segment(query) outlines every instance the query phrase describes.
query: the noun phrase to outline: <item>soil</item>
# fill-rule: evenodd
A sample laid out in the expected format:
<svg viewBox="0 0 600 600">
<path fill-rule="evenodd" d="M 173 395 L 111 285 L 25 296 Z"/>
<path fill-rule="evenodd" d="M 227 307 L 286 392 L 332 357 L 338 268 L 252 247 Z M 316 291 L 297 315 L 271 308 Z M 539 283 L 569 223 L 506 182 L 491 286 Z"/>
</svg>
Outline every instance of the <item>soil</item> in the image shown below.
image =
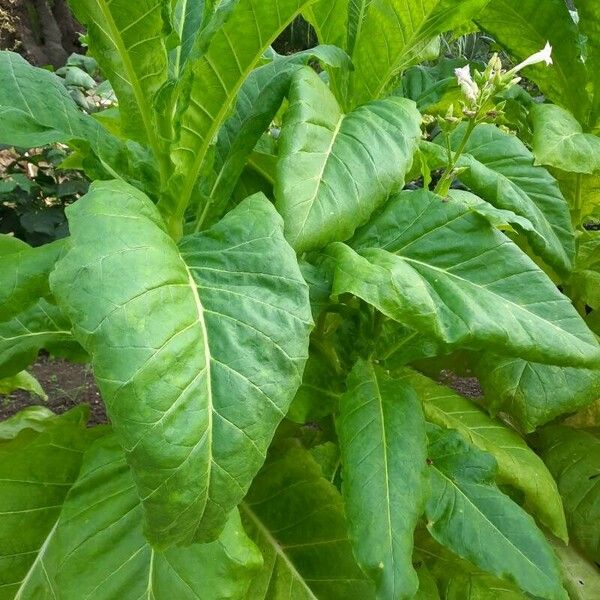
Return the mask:
<svg viewBox="0 0 600 600">
<path fill-rule="evenodd" d="M 90 405 L 90 425 L 106 423 L 107 419 L 105 409 L 97 388 L 89 365 L 75 364 L 57 359 L 41 356 L 38 360 L 29 370 L 38 380 L 48 396 L 47 403 L 36 396 L 23 391 L 17 391 L 7 396 L 0 395 L 0 422 L 30 405 L 42 405 L 47 407 L 57 414 L 63 413 L 77 405 L 84 403 Z"/>
</svg>

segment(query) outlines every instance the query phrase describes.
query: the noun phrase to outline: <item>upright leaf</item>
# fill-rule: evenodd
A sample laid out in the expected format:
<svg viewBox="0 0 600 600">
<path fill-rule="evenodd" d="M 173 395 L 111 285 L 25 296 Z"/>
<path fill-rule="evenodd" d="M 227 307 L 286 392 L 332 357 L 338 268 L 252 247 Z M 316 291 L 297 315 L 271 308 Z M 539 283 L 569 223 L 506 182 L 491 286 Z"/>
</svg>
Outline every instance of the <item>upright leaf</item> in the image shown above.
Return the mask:
<svg viewBox="0 0 600 600">
<path fill-rule="evenodd" d="M 563 414 L 574 412 L 600 397 L 600 369 L 579 369 L 534 363 L 517 358 L 484 353 L 475 364 L 475 371 L 481 382 L 489 409 L 495 413 L 502 411 L 508 413 L 517 425 L 527 433 Z"/>
<path fill-rule="evenodd" d="M 412 598 L 418 589 L 418 578 L 412 564 L 414 530 L 423 511 L 428 493 L 426 473 L 427 443 L 424 418 L 421 406 L 411 387 L 386 375 L 384 371 L 367 362 L 359 361 L 348 378 L 348 390 L 340 402 L 340 412 L 337 423 L 343 470 L 343 491 L 351 538 L 359 564 L 377 585 L 378 598 Z"/>
<path fill-rule="evenodd" d="M 264 569 L 254 580 L 247 596 L 247 600 L 278 600 L 283 597 L 292 600 L 374 600 L 373 585 L 363 575 L 354 560 L 348 536 L 342 499 L 337 489 L 322 476 L 321 469 L 307 451 L 296 446 L 274 452 L 256 478 L 246 499 L 239 509 L 248 534 L 260 548 L 264 559 Z"/>
<path fill-rule="evenodd" d="M 125 450 L 147 515 L 146 533 L 157 548 L 198 538 L 215 540 L 231 510 L 239 503 L 264 459 L 265 452 L 298 387 L 306 357 L 311 319 L 308 294 L 293 252 L 283 239 L 281 220 L 270 203 L 259 196 L 247 199 L 211 230 L 185 239 L 179 250 L 166 231 L 155 206 L 140 192 L 120 182 L 94 184 L 89 194 L 69 209 L 73 248 L 59 264 L 51 279 L 52 290 L 73 321 L 75 335 L 92 357 L 94 371 L 115 430 Z"/>
<path fill-rule="evenodd" d="M 80 406 L 59 417 L 47 410 L 35 407 L 24 410 L 3 423 L 0 428 L 0 493 L 0 599 L 7 600 L 26 598 L 25 592 L 34 570 L 38 568 L 50 540 L 54 534 L 62 503 L 79 473 L 84 452 L 98 435 L 97 431 L 86 428 L 87 412 L 85 407 Z"/>
<path fill-rule="evenodd" d="M 561 579 L 555 558 L 542 533 L 538 530 L 530 516 L 501 492 L 494 483 L 495 461 L 489 454 L 477 450 L 462 439 L 458 433 L 434 428 L 429 433 L 430 444 L 429 451 L 432 491 L 426 507 L 427 525 L 429 531 L 437 541 L 491 574 L 508 579 L 530 594 L 550 600 L 566 600 L 568 596 L 561 586 Z"/>
<path fill-rule="evenodd" d="M 579 18 L 579 27 L 585 38 L 586 64 L 588 75 L 591 80 L 591 107 L 590 114 L 587 125 L 587 129 L 596 133 L 600 133 L 600 71 L 598 68 L 600 65 L 600 8 L 595 0 L 577 0 L 577 10 Z"/>
<path fill-rule="evenodd" d="M 181 73 L 187 60 L 191 53 L 202 27 L 205 10 L 205 0 L 176 0 L 173 12 L 173 26 L 179 38 L 179 44 L 170 54 L 171 68 L 176 79 Z"/>
<path fill-rule="evenodd" d="M 255 546 L 245 535 L 237 512 L 232 514 L 220 538 L 215 542 L 171 549 L 163 553 L 152 548 L 143 535 L 141 504 L 120 446 L 111 434 L 99 440 L 86 453 L 79 477 L 70 491 L 61 509 L 59 518 L 20 586 L 17 598 L 80 600 L 87 597 L 102 600 L 147 598 L 154 600 L 164 600 L 175 597 L 184 600 L 217 600 L 221 598 L 242 598 L 254 573 L 260 565 L 260 556 Z M 50 454 L 43 463 L 53 465 L 58 457 Z"/>
<path fill-rule="evenodd" d="M 331 91 L 313 70 L 306 68 L 296 74 L 289 93 L 290 105 L 286 114 L 281 135 L 275 192 L 279 209 L 284 218 L 287 238 L 298 252 L 318 248 L 330 242 L 349 238 L 357 227 L 365 223 L 373 211 L 384 202 L 390 193 L 402 187 L 405 175 L 411 167 L 416 145 L 420 137 L 420 115 L 412 102 L 399 98 L 389 98 L 362 106 L 348 114 L 344 114 Z"/>
<path fill-rule="evenodd" d="M 458 175 L 461 181 L 479 196 L 497 208 L 511 211 L 529 221 L 535 227 L 528 229 L 515 222 L 515 229 L 525 235 L 534 251 L 559 273 L 566 276 L 571 270 L 575 252 L 573 230 L 567 204 L 555 180 L 544 168 L 534 165 L 534 156 L 517 137 L 505 133 L 493 125 L 479 125 L 472 133 L 457 166 L 467 168 Z M 463 130 L 459 129 L 449 139 L 454 150 L 458 148 Z M 438 156 L 444 155 L 440 146 Z"/>
<path fill-rule="evenodd" d="M 543 462 L 528 446 L 518 434 L 500 421 L 491 418 L 473 402 L 459 395 L 447 387 L 437 384 L 427 377 L 409 369 L 404 369 L 399 380 L 401 384 L 413 387 L 422 403 L 426 419 L 439 426 L 457 430 L 471 443 L 494 456 L 498 465 L 497 481 L 523 492 L 526 508 L 559 537 L 566 540 L 568 536 L 561 499 L 555 482 Z"/>
<path fill-rule="evenodd" d="M 599 344 L 568 300 L 536 265 L 514 244 L 471 207 L 454 200 L 446 202 L 432 193 L 422 190 L 403 192 L 387 203 L 385 210 L 354 237 L 352 249 L 342 244 L 332 244 L 327 253 L 335 259 L 334 294 L 352 293 L 370 303 L 390 318 L 447 344 L 491 349 L 541 362 L 570 365 L 593 366 L 599 363 Z"/>
<path fill-rule="evenodd" d="M 103 73 L 110 81 L 119 101 L 119 109 L 123 131 L 136 140 L 150 145 L 158 155 L 161 145 L 157 133 L 153 101 L 159 89 L 167 80 L 167 65 L 166 35 L 168 28 L 165 20 L 170 0 L 139 0 L 132 4 L 129 0 L 69 0 L 76 17 L 86 26 L 90 52 L 98 62 Z"/>
<path fill-rule="evenodd" d="M 580 58 L 579 35 L 575 24 L 563 0 L 545 0 L 542 4 L 537 0 L 493 0 L 475 19 L 480 28 L 491 34 L 496 41 L 506 48 L 517 61 L 521 61 L 543 48 L 547 41 L 551 42 L 553 65 L 549 67 L 544 64 L 538 64 L 527 68 L 522 74 L 534 81 L 545 95 L 556 103 L 573 113 L 581 123 L 585 123 L 589 105 L 589 99 L 585 90 L 587 81 L 586 70 Z"/>
<path fill-rule="evenodd" d="M 597 429 L 577 430 L 563 426 L 549 426 L 536 433 L 534 443 L 544 461 L 555 478 L 564 503 L 568 526 L 572 541 L 594 562 L 600 562 L 600 531 L 596 525 L 600 518 L 600 436 Z"/>
<path fill-rule="evenodd" d="M 487 4 L 487 0 L 373 0 L 369 4 L 363 19 L 362 31 L 359 27 L 360 8 L 364 9 L 365 2 L 358 3 L 358 14 L 351 22 L 356 24 L 356 40 L 353 56 L 355 71 L 352 77 L 352 98 L 355 106 L 380 97 L 386 93 L 396 78 L 407 68 L 416 62 L 435 37 L 460 25 L 472 18 Z"/>
<path fill-rule="evenodd" d="M 212 146 L 219 130 L 232 109 L 240 89 L 269 46 L 283 30 L 313 0 L 239 0 L 232 9 L 228 18 L 215 32 L 202 56 L 188 63 L 178 91 L 182 108 L 178 121 L 179 137 L 174 145 L 172 155 L 178 173 L 185 176 L 175 175 L 172 184 L 173 198 L 169 201 L 175 203 L 171 208 L 172 212 L 183 213 L 192 195 L 203 166 L 206 172 L 211 165 L 206 163 Z M 239 32 L 252 31 L 257 34 L 239 36 Z"/>
</svg>

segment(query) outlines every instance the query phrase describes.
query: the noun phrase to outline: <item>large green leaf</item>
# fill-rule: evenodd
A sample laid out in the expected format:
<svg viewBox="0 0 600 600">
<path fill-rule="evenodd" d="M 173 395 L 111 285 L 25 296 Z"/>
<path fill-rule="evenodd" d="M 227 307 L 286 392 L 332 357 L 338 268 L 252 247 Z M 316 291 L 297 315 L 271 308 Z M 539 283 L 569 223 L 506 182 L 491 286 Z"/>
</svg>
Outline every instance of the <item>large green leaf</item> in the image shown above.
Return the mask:
<svg viewBox="0 0 600 600">
<path fill-rule="evenodd" d="M 53 269 L 56 262 L 64 252 L 66 244 L 64 239 L 37 248 L 33 248 L 12 236 L 0 235 L 0 322 L 10 320 L 27 309 L 34 304 L 42 297 L 46 296 L 50 293 L 48 281 L 49 272 Z"/>
<path fill-rule="evenodd" d="M 73 338 L 71 330 L 71 324 L 57 306 L 42 299 L 11 320 L 0 323 L 0 377 L 7 377 L 17 374 L 34 362 L 40 350 L 44 349 L 54 354 L 63 355 L 81 356 L 80 348 Z"/>
<path fill-rule="evenodd" d="M 277 169 L 276 192 L 277 204 L 286 224 L 286 236 L 298 252 L 321 247 L 329 242 L 348 239 L 357 227 L 365 223 L 373 211 L 384 202 L 390 193 L 402 187 L 405 175 L 411 167 L 420 133 L 420 115 L 411 101 L 399 98 L 389 98 L 362 106 L 345 115 L 331 91 L 312 69 L 306 68 L 296 74 L 289 93 L 290 104 L 284 120 L 279 149 L 280 160 Z"/>
<path fill-rule="evenodd" d="M 533 129 L 532 147 L 537 164 L 546 165 L 570 172 L 591 174 L 600 170 L 600 137 L 587 133 L 583 133 L 582 127 L 572 114 L 558 106 L 550 104 L 537 104 L 532 107 L 530 113 Z"/>
<path fill-rule="evenodd" d="M 147 514 L 147 534 L 154 545 L 165 547 L 176 542 L 216 538 L 229 512 L 239 503 L 263 461 L 274 431 L 287 411 L 301 379 L 312 321 L 307 291 L 294 254 L 283 238 L 281 217 L 264 197 L 256 196 L 246 200 L 209 231 L 185 238 L 179 249 L 169 237 L 155 207 L 142 193 L 120 182 L 93 184 L 89 194 L 67 210 L 72 233 L 72 251 L 59 263 L 51 279 L 52 289 L 74 324 L 74 334 L 91 355 L 95 373 L 112 422 L 126 453 Z"/>
<path fill-rule="evenodd" d="M 584 557 L 572 546 L 566 546 L 558 540 L 550 539 L 550 542 L 559 561 L 559 565 L 563 576 L 563 584 L 568 593 L 571 600 L 596 600 L 600 595 L 600 572 L 596 564 L 590 562 Z"/>
<path fill-rule="evenodd" d="M 95 443 L 86 453 L 79 477 L 67 497 L 52 530 L 43 536 L 43 546 L 36 548 L 35 559 L 20 586 L 15 600 L 34 598 L 42 600 L 80 600 L 87 598 L 98 600 L 137 600 L 143 598 L 155 600 L 217 600 L 223 598 L 242 598 L 254 573 L 261 564 L 260 555 L 252 542 L 245 535 L 237 511 L 232 514 L 220 538 L 215 542 L 171 549 L 163 553 L 152 548 L 142 534 L 142 508 L 123 453 L 114 436 L 109 435 Z M 54 451 L 38 462 L 39 466 L 54 468 L 58 458 Z M 27 479 L 32 469 L 22 468 L 19 474 Z"/>
<path fill-rule="evenodd" d="M 0 143 L 27 148 L 58 142 L 72 145 L 81 151 L 83 167 L 92 178 L 105 178 L 122 177 L 138 187 L 144 187 L 153 191 L 157 186 L 154 166 L 146 149 L 131 142 L 126 144 L 109 134 L 96 119 L 83 113 L 74 102 L 61 79 L 47 70 L 33 67 L 18 54 L 2 51 L 0 55 L 0 116 L 2 123 L 0 130 Z"/>
<path fill-rule="evenodd" d="M 577 253 L 574 270 L 567 284 L 567 290 L 574 303 L 584 311 L 586 306 L 596 310 L 600 308 L 600 231 L 584 231 L 577 237 Z"/>
<path fill-rule="evenodd" d="M 261 549 L 264 559 L 264 568 L 252 583 L 246 600 L 279 600 L 283 598 L 293 600 L 371 600 L 375 597 L 372 585 L 355 563 L 348 537 L 342 498 L 336 488 L 322 476 L 321 469 L 307 451 L 294 445 L 286 449 L 275 451 L 255 480 L 249 493 L 240 510 L 247 533 Z"/>
<path fill-rule="evenodd" d="M 530 362 L 517 358 L 485 353 L 475 364 L 475 371 L 481 382 L 486 398 L 486 404 L 492 412 L 506 412 L 522 430 L 528 433 L 565 413 L 574 412 L 600 397 L 600 370 L 568 368 Z"/>
<path fill-rule="evenodd" d="M 600 562 L 600 531 L 597 525 L 600 520 L 600 436 L 597 429 L 577 430 L 563 426 L 549 426 L 536 433 L 534 440 L 542 458 L 557 481 L 559 490 L 563 499 L 571 540 L 591 559 L 596 563 Z"/>
<path fill-rule="evenodd" d="M 427 527 L 434 538 L 457 554 L 490 573 L 517 583 L 525 592 L 550 600 L 564 600 L 568 598 L 561 585 L 561 579 L 555 558 L 549 545 L 531 517 L 497 488 L 494 482 L 496 464 L 492 456 L 468 444 L 458 433 L 432 426 L 428 435 L 430 440 L 429 452 L 432 492 L 426 507 Z"/>
<path fill-rule="evenodd" d="M 551 44 L 553 64 L 549 67 L 544 64 L 537 64 L 524 70 L 523 75 L 535 81 L 543 93 L 556 103 L 570 110 L 581 123 L 585 123 L 589 107 L 589 99 L 586 93 L 587 76 L 585 67 L 580 58 L 579 34 L 564 0 L 546 0 L 542 3 L 537 0 L 493 0 L 476 19 L 477 24 L 484 30 L 490 33 L 496 41 L 503 45 L 519 62 L 542 49 L 548 40 Z"/>
<path fill-rule="evenodd" d="M 556 181 L 543 167 L 534 166 L 534 156 L 517 137 L 503 132 L 494 125 L 479 125 L 472 134 L 458 162 L 458 167 L 466 167 L 459 175 L 460 180 L 479 196 L 499 209 L 509 210 L 531 222 L 534 228 L 523 228 L 519 223 L 515 223 L 515 229 L 525 235 L 534 251 L 559 273 L 565 275 L 570 272 L 575 254 L 574 234 L 567 204 Z M 456 150 L 464 133 L 460 127 L 450 137 L 451 146 Z M 444 163 L 444 152 L 440 146 L 437 151 L 438 164 Z"/>
<path fill-rule="evenodd" d="M 587 129 L 596 133 L 600 133 L 600 17 L 600 7 L 595 0 L 577 0 L 577 8 L 579 19 L 579 27 L 581 32 L 585 37 L 585 43 L 586 63 L 589 79 L 590 77 L 591 107 Z"/>
<path fill-rule="evenodd" d="M 480 348 L 491 348 L 540 362 L 585 366 L 598 364 L 600 351 L 596 339 L 569 302 L 539 268 L 507 238 L 471 207 L 454 200 L 445 202 L 433 193 L 422 191 L 403 192 L 387 203 L 386 210 L 358 232 L 352 243 L 354 250 L 340 243 L 331 245 L 327 253 L 335 259 L 334 294 L 353 293 L 375 306 L 388 317 L 450 345 L 467 345 Z"/>
<path fill-rule="evenodd" d="M 502 484 L 509 485 L 524 493 L 525 507 L 538 517 L 541 522 L 561 538 L 567 539 L 567 530 L 561 501 L 556 484 L 543 462 L 527 445 L 518 434 L 500 421 L 489 417 L 486 413 L 470 400 L 410 369 L 405 369 L 398 374 L 401 383 L 414 388 L 422 402 L 425 415 L 428 420 L 440 426 L 457 430 L 468 440 L 480 449 L 493 455 L 498 464 L 497 481 Z"/>
<path fill-rule="evenodd" d="M 153 101 L 160 87 L 166 82 L 168 70 L 166 43 L 166 35 L 168 31 L 168 20 L 169 0 L 139 0 L 132 4 L 129 0 L 68 0 L 78 20 L 86 26 L 89 49 L 98 62 L 105 77 L 110 81 L 119 101 L 122 130 L 135 140 L 149 144 L 159 155 L 161 144 L 157 131 Z"/>
<path fill-rule="evenodd" d="M 78 476 L 85 450 L 97 436 L 97 430 L 86 429 L 87 411 L 81 406 L 59 417 L 47 410 L 34 407 L 25 410 L 6 421 L 0 426 L 0 544 L 0 600 L 33 598 L 24 594 L 32 571 L 39 567 L 39 557 L 46 547 L 46 541 L 54 532 L 62 504 L 71 486 Z"/>
<path fill-rule="evenodd" d="M 210 167 L 206 162 L 219 130 L 231 111 L 243 84 L 272 42 L 283 30 L 313 0 L 238 0 L 228 17 L 211 38 L 203 55 L 197 59 L 188 61 L 181 81 L 176 91 L 180 99 L 180 113 L 178 119 L 178 138 L 173 148 L 172 156 L 177 168 L 171 185 L 172 197 L 165 202 L 174 203 L 169 211 L 182 215 L 194 191 L 200 172 L 207 172 Z M 253 32 L 241 36 L 240 32 Z"/>
<path fill-rule="evenodd" d="M 343 493 L 351 538 L 358 561 L 363 569 L 376 583 L 378 598 L 412 598 L 418 589 L 418 578 L 412 564 L 414 530 L 423 511 L 429 490 L 426 476 L 427 440 L 422 407 L 410 386 L 388 376 L 384 371 L 370 363 L 359 361 L 349 376 L 348 389 L 340 401 L 340 411 L 337 423 L 343 470 Z"/>
<path fill-rule="evenodd" d="M 179 38 L 179 43 L 176 48 L 171 51 L 169 57 L 171 70 L 174 76 L 178 77 L 181 73 L 186 62 L 192 51 L 198 36 L 201 31 L 204 19 L 206 5 L 205 0 L 175 0 L 175 4 L 173 10 L 173 27 Z"/>
<path fill-rule="evenodd" d="M 366 14 L 363 18 L 362 29 L 357 28 L 360 22 L 358 17 L 350 21 L 356 24 L 357 30 L 353 33 L 356 38 L 356 44 L 352 54 L 355 68 L 352 78 L 352 94 L 354 104 L 360 104 L 381 97 L 391 86 L 402 71 L 418 61 L 420 56 L 436 36 L 455 27 L 463 24 L 474 16 L 487 4 L 488 0 L 372 0 L 366 9 Z"/>
<path fill-rule="evenodd" d="M 241 89 L 233 112 L 220 130 L 215 148 L 215 160 L 212 175 L 202 182 L 202 189 L 207 197 L 206 214 L 199 216 L 197 227 L 207 223 L 207 216 L 220 216 L 225 209 L 251 153 L 261 136 L 268 128 L 288 91 L 293 74 L 310 60 L 324 59 L 328 62 L 336 62 L 337 67 L 347 58 L 343 52 L 332 46 L 319 46 L 308 51 L 286 56 L 275 55 L 269 63 L 254 70 L 246 80 Z"/>
</svg>

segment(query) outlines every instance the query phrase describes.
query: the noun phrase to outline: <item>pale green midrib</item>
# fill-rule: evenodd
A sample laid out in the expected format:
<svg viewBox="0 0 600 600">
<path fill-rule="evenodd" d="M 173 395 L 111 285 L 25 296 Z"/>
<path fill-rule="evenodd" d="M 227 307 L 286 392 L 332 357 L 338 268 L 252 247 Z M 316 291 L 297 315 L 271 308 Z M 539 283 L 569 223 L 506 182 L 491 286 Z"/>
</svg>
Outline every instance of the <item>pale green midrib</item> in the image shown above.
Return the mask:
<svg viewBox="0 0 600 600">
<path fill-rule="evenodd" d="M 300 583 L 308 594 L 311 600 L 319 600 L 314 594 L 311 589 L 297 570 L 291 561 L 285 553 L 282 547 L 272 535 L 266 526 L 254 512 L 246 502 L 242 502 L 239 506 L 240 510 L 246 514 L 261 534 L 273 549 L 278 557 L 282 559 L 289 570 L 293 578 L 300 582 Z"/>
<path fill-rule="evenodd" d="M 146 593 L 148 600 L 152 600 L 155 598 L 153 590 L 154 565 L 155 554 L 155 550 L 151 547 L 150 554 L 150 560 L 147 587 Z"/>
<path fill-rule="evenodd" d="M 130 57 L 121 37 L 121 33 L 118 28 L 113 18 L 106 0 L 97 0 L 98 5 L 109 27 L 111 35 L 111 41 L 115 46 L 122 60 L 140 112 L 148 140 L 152 148 L 156 158 L 159 163 L 161 158 L 160 145 L 156 133 L 148 113 L 151 109 L 146 104 L 142 90 L 132 63 Z"/>
<path fill-rule="evenodd" d="M 230 111 L 232 103 L 236 99 L 239 92 L 244 83 L 273 40 L 279 36 L 290 22 L 294 19 L 302 12 L 304 5 L 313 0 L 306 0 L 294 14 L 278 28 L 263 46 L 245 70 L 241 72 L 239 77 L 229 96 L 223 104 L 206 134 L 194 161 L 183 184 L 180 205 L 184 211 L 189 202 L 201 168 L 203 164 L 210 146 L 214 138 Z M 234 54 L 237 61 L 237 55 Z"/>
<path fill-rule="evenodd" d="M 499 530 L 495 524 L 491 522 L 483 512 L 471 500 L 467 495 L 454 480 L 447 476 L 433 464 L 430 466 L 437 472 L 460 496 L 464 498 L 467 503 L 472 506 L 476 513 L 482 517 L 484 521 L 488 523 L 492 529 L 498 533 L 502 539 L 506 540 L 511 547 L 515 549 L 520 556 L 546 579 L 552 584 L 555 584 L 552 580 L 539 566 L 532 562 L 530 558 L 521 551 L 503 532 Z M 474 482 L 474 485 L 482 485 L 482 484 Z"/>
<path fill-rule="evenodd" d="M 34 561 L 28 570 L 17 591 L 13 599 L 14 600 L 20 600 L 24 597 L 22 595 L 26 588 L 31 578 L 37 567 L 38 563 L 43 567 L 43 557 L 57 529 L 59 521 L 59 517 L 58 516 L 52 528 L 46 537 Z M 51 582 L 48 580 L 52 592 L 54 596 L 54 593 Z"/>
<path fill-rule="evenodd" d="M 181 61 L 182 44 L 183 30 L 185 26 L 186 20 L 187 8 L 188 0 L 181 0 L 182 4 L 180 21 L 178 25 L 177 33 L 179 37 L 179 43 L 175 50 L 175 57 L 174 71 L 177 77 L 180 73 Z"/>
<path fill-rule="evenodd" d="M 198 289 L 192 274 L 190 268 L 184 263 L 193 297 L 203 338 L 203 348 L 205 360 L 207 401 L 208 401 L 207 414 L 208 423 L 207 426 L 207 442 L 209 453 L 207 464 L 206 483 L 206 496 L 204 500 L 200 518 L 198 522 L 198 526 L 207 504 L 210 490 L 210 484 L 213 460 L 213 414 L 214 406 L 213 401 L 211 363 L 211 353 L 208 340 L 208 331 L 204 316 L 204 308 L 198 293 Z"/>
</svg>

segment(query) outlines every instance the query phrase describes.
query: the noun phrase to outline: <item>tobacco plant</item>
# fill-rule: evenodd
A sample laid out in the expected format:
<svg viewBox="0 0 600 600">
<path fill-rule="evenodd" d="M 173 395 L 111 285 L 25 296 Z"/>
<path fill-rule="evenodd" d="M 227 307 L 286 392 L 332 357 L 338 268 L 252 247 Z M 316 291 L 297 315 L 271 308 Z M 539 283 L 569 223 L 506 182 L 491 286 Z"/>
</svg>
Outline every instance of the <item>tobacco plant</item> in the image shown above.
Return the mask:
<svg viewBox="0 0 600 600">
<path fill-rule="evenodd" d="M 599 443 L 594 410 L 563 419 L 599 398 L 599 234 L 585 227 L 600 217 L 598 197 L 600 165 L 600 15 L 595 0 L 577 0 L 577 23 L 562 0 L 259 0 L 71 0 L 72 9 L 86 28 L 89 50 L 115 91 L 118 104 L 93 115 L 82 113 L 55 74 L 34 68 L 12 52 L 0 52 L 0 143 L 25 148 L 61 142 L 73 150 L 62 166 L 83 171 L 93 181 L 88 192 L 67 209 L 70 237 L 34 249 L 7 234 L 0 237 L 0 379 L 20 377 L 41 351 L 91 362 L 111 425 L 88 428 L 83 407 L 57 417 L 44 407 L 29 408 L 0 424 L 0 599 L 371 599 L 597 598 L 599 593 Z M 494 55 L 486 65 L 445 59 L 425 64 L 439 53 L 439 35 L 473 30 L 474 24 L 503 46 L 514 67 Z M 312 25 L 321 44 L 305 52 L 281 57 L 270 48 L 276 37 L 300 14 Z M 437 381 L 443 369 L 478 375 L 486 394 L 471 400 Z"/>
</svg>

